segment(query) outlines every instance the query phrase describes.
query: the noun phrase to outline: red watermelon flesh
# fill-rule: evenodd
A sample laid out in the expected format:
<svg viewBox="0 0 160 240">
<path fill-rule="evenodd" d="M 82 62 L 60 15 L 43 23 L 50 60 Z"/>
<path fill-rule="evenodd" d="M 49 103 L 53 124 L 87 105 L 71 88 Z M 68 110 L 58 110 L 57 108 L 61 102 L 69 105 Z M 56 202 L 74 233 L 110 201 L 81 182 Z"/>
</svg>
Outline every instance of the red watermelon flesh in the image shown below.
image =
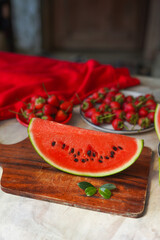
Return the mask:
<svg viewBox="0 0 160 240">
<path fill-rule="evenodd" d="M 94 130 L 89 130 L 71 126 L 36 118 L 31 120 L 28 128 L 28 132 L 30 140 L 38 154 L 46 161 L 53 166 L 61 170 L 72 174 L 79 175 L 96 177 L 100 177 L 109 175 L 114 174 L 121 171 L 125 169 L 135 162 L 142 150 L 143 146 L 143 140 L 141 140 L 122 135 L 116 134 L 99 132 Z"/>
</svg>

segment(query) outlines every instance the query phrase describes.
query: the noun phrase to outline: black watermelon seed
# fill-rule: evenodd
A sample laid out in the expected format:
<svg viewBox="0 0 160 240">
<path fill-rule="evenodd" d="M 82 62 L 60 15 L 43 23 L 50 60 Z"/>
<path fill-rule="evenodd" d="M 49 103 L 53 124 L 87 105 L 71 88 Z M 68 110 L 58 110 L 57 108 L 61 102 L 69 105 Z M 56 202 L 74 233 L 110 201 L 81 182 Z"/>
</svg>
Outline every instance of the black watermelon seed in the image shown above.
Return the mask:
<svg viewBox="0 0 160 240">
<path fill-rule="evenodd" d="M 124 149 L 120 146 L 117 147 L 122 150 Z"/>
<path fill-rule="evenodd" d="M 77 153 L 78 157 L 80 154 L 79 150 Z"/>
<path fill-rule="evenodd" d="M 91 150 L 88 150 L 87 153 L 88 156 L 91 156 Z"/>
<path fill-rule="evenodd" d="M 116 151 L 117 151 L 117 147 L 113 146 L 113 150 Z"/>
<path fill-rule="evenodd" d="M 90 159 L 86 158 L 86 162 L 87 161 Z"/>
<path fill-rule="evenodd" d="M 101 163 L 103 163 L 103 161 L 99 159 L 98 161 Z"/>
<path fill-rule="evenodd" d="M 62 149 L 64 149 L 66 145 L 64 143 L 62 146 Z"/>
<path fill-rule="evenodd" d="M 109 157 L 107 156 L 105 156 L 105 159 L 109 159 Z"/>
<path fill-rule="evenodd" d="M 114 154 L 111 154 L 110 157 L 113 158 L 114 158 Z"/>
<path fill-rule="evenodd" d="M 76 154 L 72 155 L 75 157 L 76 157 Z"/>
<path fill-rule="evenodd" d="M 91 158 L 92 161 L 95 161 L 93 160 L 95 159 Z"/>
<path fill-rule="evenodd" d="M 103 156 L 100 156 L 100 159 L 103 159 Z"/>
<path fill-rule="evenodd" d="M 93 152 L 92 156 L 93 154 L 93 158 L 94 157 L 97 155 Z"/>
<path fill-rule="evenodd" d="M 56 142 L 54 140 L 52 143 L 52 146 L 55 146 Z"/>
<path fill-rule="evenodd" d="M 71 151 L 69 152 L 74 153 L 74 148 L 71 148 Z"/>
<path fill-rule="evenodd" d="M 80 160 L 84 163 L 85 163 L 85 159 Z"/>
<path fill-rule="evenodd" d="M 78 159 L 76 158 L 73 160 L 76 162 L 78 162 Z"/>
</svg>

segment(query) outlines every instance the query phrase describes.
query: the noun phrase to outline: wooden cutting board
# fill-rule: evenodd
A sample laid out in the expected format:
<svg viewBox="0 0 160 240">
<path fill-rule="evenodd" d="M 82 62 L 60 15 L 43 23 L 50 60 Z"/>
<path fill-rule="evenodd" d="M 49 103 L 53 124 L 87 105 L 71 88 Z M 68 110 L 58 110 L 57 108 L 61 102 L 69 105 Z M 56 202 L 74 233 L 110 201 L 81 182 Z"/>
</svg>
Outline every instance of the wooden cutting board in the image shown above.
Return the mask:
<svg viewBox="0 0 160 240">
<path fill-rule="evenodd" d="M 128 217 L 139 217 L 143 215 L 145 211 L 146 200 L 150 162 L 152 157 L 152 153 L 151 149 L 144 147 L 141 155 L 137 161 L 132 166 L 120 173 L 111 176 L 99 178 L 93 178 L 76 176 L 59 171 L 48 164 L 38 155 L 32 146 L 28 138 L 23 141 L 12 145 L 0 145 L 0 163 L 3 169 L 3 172 L 1 182 L 1 189 L 5 192 L 21 196 L 29 197 L 77 207 L 108 213 L 122 215 Z M 98 192 L 93 197 L 87 197 L 82 189 L 79 188 L 77 184 L 82 181 L 87 181 L 91 183 L 97 188 L 106 183 L 111 183 L 115 184 L 117 188 L 112 191 L 112 197 L 109 199 L 105 199 L 100 196 Z"/>
</svg>

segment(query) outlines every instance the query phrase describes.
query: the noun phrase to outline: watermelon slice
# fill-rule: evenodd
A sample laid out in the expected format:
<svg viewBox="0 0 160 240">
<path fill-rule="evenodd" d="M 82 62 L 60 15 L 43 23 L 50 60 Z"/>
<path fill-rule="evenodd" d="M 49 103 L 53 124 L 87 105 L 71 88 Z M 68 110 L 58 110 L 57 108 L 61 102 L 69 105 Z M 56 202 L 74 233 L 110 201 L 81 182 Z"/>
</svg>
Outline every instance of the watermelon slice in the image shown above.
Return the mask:
<svg viewBox="0 0 160 240">
<path fill-rule="evenodd" d="M 30 122 L 28 129 L 28 134 L 31 142 L 33 146 L 37 152 L 43 159 L 54 167 L 65 172 L 72 174 L 84 176 L 97 177 L 101 177 L 114 174 L 119 172 L 127 168 L 136 161 L 140 154 L 142 150 L 143 146 L 143 140 L 132 138 L 127 136 L 110 133 L 105 133 L 92 130 L 89 130 L 71 126 L 37 118 L 33 118 Z"/>
<path fill-rule="evenodd" d="M 160 142 L 160 104 L 157 104 L 154 117 L 154 123 L 155 129 L 159 140 Z M 158 152 L 159 166 L 159 185 L 160 183 L 160 143 L 158 147 Z"/>
<path fill-rule="evenodd" d="M 155 112 L 154 121 L 155 128 L 157 135 L 159 139 L 160 142 L 160 104 L 157 104 Z"/>
</svg>

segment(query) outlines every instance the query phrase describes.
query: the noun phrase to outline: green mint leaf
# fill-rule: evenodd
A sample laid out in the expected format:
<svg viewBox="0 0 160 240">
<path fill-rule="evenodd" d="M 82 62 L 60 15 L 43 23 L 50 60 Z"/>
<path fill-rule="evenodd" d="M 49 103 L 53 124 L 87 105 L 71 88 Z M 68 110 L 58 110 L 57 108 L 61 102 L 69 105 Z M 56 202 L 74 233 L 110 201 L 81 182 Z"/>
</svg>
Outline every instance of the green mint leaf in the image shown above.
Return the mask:
<svg viewBox="0 0 160 240">
<path fill-rule="evenodd" d="M 106 189 L 110 190 L 116 189 L 116 186 L 114 184 L 108 183 L 103 185 L 99 188 L 108 188 Z"/>
<path fill-rule="evenodd" d="M 102 188 L 103 187 L 99 188 L 99 192 L 102 197 L 106 199 L 109 199 L 111 196 L 111 191 L 108 189 L 104 187 Z"/>
<path fill-rule="evenodd" d="M 91 183 L 83 181 L 84 182 L 79 182 L 78 185 L 80 188 L 84 190 L 89 187 L 94 187 Z"/>
<path fill-rule="evenodd" d="M 87 187 L 85 190 L 86 195 L 89 196 L 93 196 L 97 191 L 98 190 L 94 187 Z"/>
</svg>

